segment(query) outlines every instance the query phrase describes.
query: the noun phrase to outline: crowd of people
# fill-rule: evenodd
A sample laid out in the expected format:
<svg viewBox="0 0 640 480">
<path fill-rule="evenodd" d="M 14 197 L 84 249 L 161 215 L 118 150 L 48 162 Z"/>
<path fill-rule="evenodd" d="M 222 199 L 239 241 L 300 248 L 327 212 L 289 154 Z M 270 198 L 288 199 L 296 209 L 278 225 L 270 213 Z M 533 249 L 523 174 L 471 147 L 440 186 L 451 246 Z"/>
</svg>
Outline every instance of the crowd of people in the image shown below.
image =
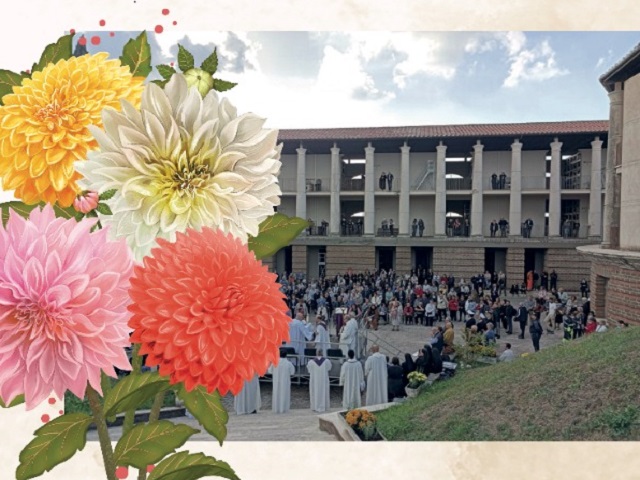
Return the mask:
<svg viewBox="0 0 640 480">
<path fill-rule="evenodd" d="M 280 363 L 269 370 L 273 377 L 273 412 L 288 412 L 291 378 L 298 367 L 306 370 L 309 376 L 310 405 L 312 410 L 322 412 L 329 409 L 329 374 L 336 356 L 341 358 L 340 383 L 343 387 L 343 408 L 359 407 L 362 393 L 366 395 L 365 405 L 384 403 L 398 397 L 404 397 L 409 373 L 417 371 L 426 375 L 441 372 L 443 363 L 456 353 L 454 323 L 460 323 L 467 342 L 474 339 L 485 345 L 495 345 L 502 335 L 517 335 L 523 340 L 528 330 L 535 351 L 539 351 L 541 335 L 558 333 L 567 341 L 608 329 L 605 319 L 596 320 L 588 298 L 588 282 L 584 278 L 580 284 L 581 298 L 557 288 L 557 272 L 527 275 L 523 298 L 513 304 L 506 297 L 506 275 L 502 272 L 486 272 L 472 276 L 469 280 L 455 279 L 453 275 L 438 274 L 421 267 L 404 274 L 388 271 L 352 273 L 308 281 L 303 275 L 284 274 L 277 276 L 293 317 L 290 327 L 290 341 L 285 345 L 296 352 L 292 363 L 283 352 Z M 358 341 L 361 325 L 376 331 L 381 323 L 390 324 L 393 332 L 405 325 L 421 325 L 429 328 L 430 335 L 417 354 L 406 353 L 402 362 L 397 356 L 389 358 L 381 354 L 374 344 L 363 366 Z M 250 413 L 256 409 L 256 384 L 247 381 L 246 392 L 236 396 L 237 412 Z M 499 359 L 507 361 L 515 357 L 508 342 Z M 309 359 L 307 346 L 313 341 L 316 356 Z M 332 344 L 338 344 L 340 351 L 332 350 Z"/>
</svg>

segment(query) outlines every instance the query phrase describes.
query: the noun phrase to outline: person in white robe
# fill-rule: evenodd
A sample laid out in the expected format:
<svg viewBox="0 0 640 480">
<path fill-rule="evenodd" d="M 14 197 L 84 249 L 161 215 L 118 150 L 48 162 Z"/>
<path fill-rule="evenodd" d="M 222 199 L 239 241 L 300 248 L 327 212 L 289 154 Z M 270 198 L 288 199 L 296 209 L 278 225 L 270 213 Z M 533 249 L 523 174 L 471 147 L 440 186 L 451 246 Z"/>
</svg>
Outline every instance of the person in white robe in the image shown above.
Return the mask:
<svg viewBox="0 0 640 480">
<path fill-rule="evenodd" d="M 234 398 L 234 408 L 237 415 L 256 413 L 261 409 L 261 398 L 260 391 L 259 378 L 256 374 L 253 379 L 248 381 L 245 380 L 243 388 Z"/>
<path fill-rule="evenodd" d="M 362 365 L 359 361 L 355 359 L 355 352 L 352 350 L 348 350 L 348 360 L 342 365 L 340 375 L 340 385 L 343 386 L 343 408 L 348 410 L 361 407 L 361 398 L 364 387 L 364 375 Z"/>
<path fill-rule="evenodd" d="M 329 373 L 332 367 L 331 361 L 322 356 L 322 350 L 317 350 L 317 356 L 308 362 L 307 367 L 310 377 L 309 381 L 310 403 L 311 410 L 321 413 L 330 410 L 330 386 Z"/>
<path fill-rule="evenodd" d="M 358 324 L 354 314 L 350 314 L 350 317 L 344 328 L 340 337 L 340 347 L 342 350 L 344 355 L 346 356 L 349 350 L 354 350 L 356 357 L 354 358 L 358 359 L 358 351 L 357 347 L 358 333 Z"/>
<path fill-rule="evenodd" d="M 290 341 L 285 345 L 293 347 L 300 359 L 302 359 L 304 355 L 304 350 L 306 347 L 307 341 L 310 341 L 313 337 L 313 332 L 304 319 L 304 315 L 302 313 L 298 312 L 290 324 Z"/>
<path fill-rule="evenodd" d="M 273 413 L 287 413 L 290 409 L 291 383 L 291 378 L 295 373 L 295 367 L 286 357 L 286 351 L 281 350 L 278 364 L 270 366 L 268 371 L 272 376 L 272 382 L 273 386 L 272 395 L 272 409 Z"/>
<path fill-rule="evenodd" d="M 317 350 L 322 350 L 323 356 L 327 356 L 327 352 L 330 347 L 330 336 L 328 331 L 324 322 L 324 318 L 319 315 L 316 320 L 315 345 Z"/>
<path fill-rule="evenodd" d="M 388 403 L 387 381 L 388 383 L 387 361 L 385 356 L 379 352 L 379 348 L 376 344 L 371 347 L 372 355 L 368 357 L 365 363 L 364 371 L 366 378 L 366 406 Z"/>
</svg>

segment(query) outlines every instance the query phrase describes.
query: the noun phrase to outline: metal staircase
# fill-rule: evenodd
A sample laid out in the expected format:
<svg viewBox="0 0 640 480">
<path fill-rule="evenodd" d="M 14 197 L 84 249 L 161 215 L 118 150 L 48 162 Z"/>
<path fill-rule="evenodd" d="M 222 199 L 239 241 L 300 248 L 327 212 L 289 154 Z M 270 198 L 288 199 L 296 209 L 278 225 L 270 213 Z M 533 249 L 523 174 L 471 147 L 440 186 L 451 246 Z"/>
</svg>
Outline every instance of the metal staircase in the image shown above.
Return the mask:
<svg viewBox="0 0 640 480">
<path fill-rule="evenodd" d="M 425 172 L 421 178 L 421 180 L 415 185 L 414 186 L 414 190 L 420 190 L 420 189 L 423 185 L 428 177 L 430 176 L 434 179 L 435 171 L 435 164 L 434 160 L 428 160 Z M 435 188 L 435 185 L 432 185 L 432 188 Z"/>
</svg>

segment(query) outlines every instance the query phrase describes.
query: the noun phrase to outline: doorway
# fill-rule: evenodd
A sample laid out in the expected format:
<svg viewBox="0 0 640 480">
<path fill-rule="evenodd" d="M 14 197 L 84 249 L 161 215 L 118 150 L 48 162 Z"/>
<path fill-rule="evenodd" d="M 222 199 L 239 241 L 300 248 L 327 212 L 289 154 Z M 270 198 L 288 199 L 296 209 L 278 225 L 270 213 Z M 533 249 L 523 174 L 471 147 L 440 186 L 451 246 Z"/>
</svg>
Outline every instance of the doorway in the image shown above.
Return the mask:
<svg viewBox="0 0 640 480">
<path fill-rule="evenodd" d="M 527 248 L 525 251 L 525 258 L 524 265 L 523 280 L 526 280 L 526 272 L 531 271 L 537 272 L 540 276 L 544 269 L 544 260 L 546 249 Z M 539 279 L 536 283 L 536 285 L 539 285 Z"/>
<path fill-rule="evenodd" d="M 422 268 L 430 270 L 432 265 L 433 247 L 412 247 L 411 252 L 412 262 L 411 260 L 412 269 L 416 270 Z"/>
<path fill-rule="evenodd" d="M 485 258 L 484 267 L 485 271 L 494 272 L 501 272 L 506 273 L 506 257 L 507 249 L 503 248 L 485 248 Z"/>
<path fill-rule="evenodd" d="M 376 266 L 377 270 L 383 269 L 388 271 L 391 268 L 395 269 L 395 247 L 376 247 Z"/>
</svg>

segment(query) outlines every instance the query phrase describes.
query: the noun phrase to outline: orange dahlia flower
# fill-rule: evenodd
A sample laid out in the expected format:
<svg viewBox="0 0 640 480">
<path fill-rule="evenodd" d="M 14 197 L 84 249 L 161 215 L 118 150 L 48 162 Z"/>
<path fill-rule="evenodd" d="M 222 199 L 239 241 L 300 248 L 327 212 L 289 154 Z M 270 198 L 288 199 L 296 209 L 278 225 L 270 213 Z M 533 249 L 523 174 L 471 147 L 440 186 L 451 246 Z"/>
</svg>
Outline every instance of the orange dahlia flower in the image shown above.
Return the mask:
<svg viewBox="0 0 640 480">
<path fill-rule="evenodd" d="M 136 107 L 140 105 L 144 79 L 131 76 L 128 67 L 121 66 L 120 60 L 107 60 L 107 52 L 94 55 L 86 55 L 52 63 L 13 89 L 13 93 L 3 96 L 4 106 L 0 107 L 0 176 L 5 190 L 15 190 L 15 196 L 29 205 L 43 201 L 50 203 L 58 202 L 63 207 L 71 206 L 79 190 L 75 182 L 82 177 L 74 170 L 74 161 L 85 160 L 89 151 L 97 148 L 97 143 L 89 129 L 90 125 L 102 126 L 102 110 L 109 107 L 120 110 L 120 99 L 126 99 Z"/>
<path fill-rule="evenodd" d="M 236 395 L 241 389 L 244 381 L 256 375 L 264 375 L 269 365 L 278 361 L 280 344 L 289 339 L 289 319 L 286 303 L 273 274 L 237 239 L 219 230 L 205 228 L 200 232 L 190 229 L 184 234 L 178 232 L 175 244 L 159 238 L 158 245 L 143 261 L 143 266 L 136 266 L 131 281 L 130 297 L 133 303 L 128 308 L 133 314 L 128 324 L 134 331 L 131 338 L 132 343 L 141 343 L 140 354 L 147 355 L 147 366 L 159 366 L 159 374 L 170 377 L 171 383 L 183 382 L 188 392 L 198 385 L 204 385 L 210 393 L 216 388 L 222 396 L 229 391 Z"/>
</svg>

